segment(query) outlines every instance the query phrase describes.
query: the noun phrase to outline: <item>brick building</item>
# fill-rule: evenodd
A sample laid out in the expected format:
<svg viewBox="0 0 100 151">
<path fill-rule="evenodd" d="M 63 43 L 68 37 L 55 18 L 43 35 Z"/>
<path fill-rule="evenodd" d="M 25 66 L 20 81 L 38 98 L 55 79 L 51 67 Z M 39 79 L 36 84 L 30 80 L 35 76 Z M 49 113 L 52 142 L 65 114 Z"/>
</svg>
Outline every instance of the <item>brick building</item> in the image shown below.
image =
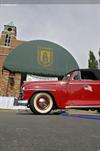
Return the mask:
<svg viewBox="0 0 100 151">
<path fill-rule="evenodd" d="M 4 30 L 1 32 L 0 37 L 0 95 L 5 96 L 18 96 L 20 84 L 21 79 L 21 75 L 17 73 L 15 74 L 12 73 L 6 70 L 2 70 L 2 67 L 5 60 L 9 53 L 15 48 L 19 45 L 23 43 L 25 41 L 21 41 L 16 39 L 17 33 L 17 28 L 11 23 L 7 25 L 4 25 Z M 13 83 L 13 79 L 14 77 L 14 81 Z"/>
</svg>

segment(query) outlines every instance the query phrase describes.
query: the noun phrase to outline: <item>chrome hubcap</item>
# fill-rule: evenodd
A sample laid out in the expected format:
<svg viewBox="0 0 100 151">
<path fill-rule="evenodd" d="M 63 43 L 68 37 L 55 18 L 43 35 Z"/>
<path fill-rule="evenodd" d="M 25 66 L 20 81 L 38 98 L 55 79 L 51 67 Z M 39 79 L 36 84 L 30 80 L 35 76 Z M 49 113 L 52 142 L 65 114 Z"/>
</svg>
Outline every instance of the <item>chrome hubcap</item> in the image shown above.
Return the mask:
<svg viewBox="0 0 100 151">
<path fill-rule="evenodd" d="M 42 110 L 46 110 L 47 109 L 49 105 L 49 101 L 48 97 L 44 96 L 43 96 L 39 98 L 38 97 L 37 103 L 37 107 Z"/>
</svg>

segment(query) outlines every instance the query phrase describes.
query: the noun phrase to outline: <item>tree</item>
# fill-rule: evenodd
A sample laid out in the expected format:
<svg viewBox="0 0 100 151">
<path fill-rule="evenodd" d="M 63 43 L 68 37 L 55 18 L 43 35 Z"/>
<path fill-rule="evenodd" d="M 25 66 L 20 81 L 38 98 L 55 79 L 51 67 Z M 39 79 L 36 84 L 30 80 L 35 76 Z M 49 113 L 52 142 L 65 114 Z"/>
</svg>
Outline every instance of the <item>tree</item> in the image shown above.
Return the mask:
<svg viewBox="0 0 100 151">
<path fill-rule="evenodd" d="M 100 49 L 99 47 L 99 52 L 98 53 L 99 57 L 98 64 L 99 70 L 100 68 Z"/>
<path fill-rule="evenodd" d="M 95 56 L 93 52 L 90 50 L 89 53 L 88 66 L 88 68 L 97 69 L 98 69 L 98 61 L 97 61 Z M 99 54 L 100 56 L 100 53 Z"/>
</svg>

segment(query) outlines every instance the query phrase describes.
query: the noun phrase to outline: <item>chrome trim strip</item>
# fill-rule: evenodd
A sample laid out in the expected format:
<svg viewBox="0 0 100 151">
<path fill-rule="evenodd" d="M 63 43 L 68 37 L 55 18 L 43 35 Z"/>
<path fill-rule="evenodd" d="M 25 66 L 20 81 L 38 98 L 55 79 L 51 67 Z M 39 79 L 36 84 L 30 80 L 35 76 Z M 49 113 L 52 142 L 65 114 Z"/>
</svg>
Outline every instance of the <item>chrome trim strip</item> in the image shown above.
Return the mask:
<svg viewBox="0 0 100 151">
<path fill-rule="evenodd" d="M 68 109 L 69 107 L 69 109 L 74 108 L 72 109 L 77 108 L 100 108 L 100 106 L 67 106 L 64 108 Z"/>
<path fill-rule="evenodd" d="M 41 89 L 38 88 L 34 89 L 26 89 L 23 91 L 27 90 L 38 91 L 57 91 L 54 89 Z"/>
<path fill-rule="evenodd" d="M 79 84 L 77 85 L 81 84 L 85 84 L 90 85 L 88 84 L 96 85 L 100 85 L 100 83 L 89 83 L 85 82 L 81 83 L 80 82 L 78 83 L 74 83 L 70 82 L 68 83 L 74 85 Z"/>
<path fill-rule="evenodd" d="M 23 103 L 21 104 L 28 103 L 28 100 L 18 100 L 18 103 Z"/>
<path fill-rule="evenodd" d="M 36 89 L 34 90 L 45 91 L 57 91 L 54 89 Z"/>
</svg>

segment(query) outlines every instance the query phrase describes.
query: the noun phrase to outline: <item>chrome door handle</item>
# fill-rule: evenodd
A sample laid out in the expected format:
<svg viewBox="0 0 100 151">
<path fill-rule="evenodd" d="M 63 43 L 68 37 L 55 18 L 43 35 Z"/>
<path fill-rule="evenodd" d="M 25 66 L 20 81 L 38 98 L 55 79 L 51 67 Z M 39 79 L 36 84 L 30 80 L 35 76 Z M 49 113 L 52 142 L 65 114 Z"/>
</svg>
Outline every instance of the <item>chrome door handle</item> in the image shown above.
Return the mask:
<svg viewBox="0 0 100 151">
<path fill-rule="evenodd" d="M 83 86 L 85 90 L 87 90 L 91 92 L 93 92 L 92 86 L 85 84 Z"/>
</svg>

